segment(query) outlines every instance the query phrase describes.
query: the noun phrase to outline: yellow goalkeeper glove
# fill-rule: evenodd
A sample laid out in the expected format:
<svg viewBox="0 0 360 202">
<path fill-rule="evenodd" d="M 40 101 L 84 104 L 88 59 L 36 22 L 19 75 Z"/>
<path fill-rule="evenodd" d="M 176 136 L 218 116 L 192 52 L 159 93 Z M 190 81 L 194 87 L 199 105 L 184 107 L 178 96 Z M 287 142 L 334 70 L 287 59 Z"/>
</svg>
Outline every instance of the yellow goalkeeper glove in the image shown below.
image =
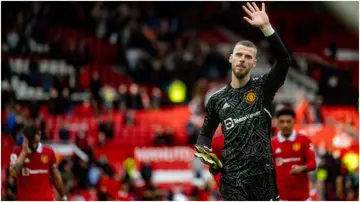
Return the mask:
<svg viewBox="0 0 360 202">
<path fill-rule="evenodd" d="M 210 165 L 210 170 L 215 171 L 220 171 L 223 167 L 222 163 L 212 151 L 212 150 L 205 146 L 201 146 L 195 145 L 195 149 L 196 151 L 194 155 L 198 158 L 205 164 Z"/>
</svg>

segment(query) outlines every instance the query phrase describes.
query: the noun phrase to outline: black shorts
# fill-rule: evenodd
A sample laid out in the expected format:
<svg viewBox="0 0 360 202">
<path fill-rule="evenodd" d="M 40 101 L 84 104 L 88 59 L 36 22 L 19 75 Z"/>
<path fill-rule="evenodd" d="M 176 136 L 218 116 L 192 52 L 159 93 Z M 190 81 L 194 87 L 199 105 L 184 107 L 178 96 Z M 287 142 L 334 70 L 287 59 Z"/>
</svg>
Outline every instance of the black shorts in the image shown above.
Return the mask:
<svg viewBox="0 0 360 202">
<path fill-rule="evenodd" d="M 272 173 L 263 174 L 249 178 L 241 180 L 241 182 L 235 186 L 230 185 L 226 183 L 220 183 L 220 190 L 222 197 L 224 201 L 263 201 L 278 200 L 278 191 L 276 183 L 276 175 Z"/>
</svg>

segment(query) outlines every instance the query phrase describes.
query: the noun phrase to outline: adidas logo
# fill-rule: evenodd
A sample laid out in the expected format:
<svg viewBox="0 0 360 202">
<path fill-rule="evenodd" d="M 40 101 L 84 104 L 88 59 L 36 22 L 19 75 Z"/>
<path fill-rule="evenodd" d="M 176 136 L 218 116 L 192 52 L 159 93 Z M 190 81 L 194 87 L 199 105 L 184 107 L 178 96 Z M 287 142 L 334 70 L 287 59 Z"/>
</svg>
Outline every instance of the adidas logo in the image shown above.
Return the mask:
<svg viewBox="0 0 360 202">
<path fill-rule="evenodd" d="M 29 158 L 26 158 L 24 161 L 24 163 L 29 163 L 30 162 Z"/>
<path fill-rule="evenodd" d="M 227 103 L 224 104 L 222 109 L 225 109 L 231 106 Z"/>
<path fill-rule="evenodd" d="M 282 152 L 280 148 L 277 148 L 275 151 L 275 153 L 281 153 Z"/>
</svg>

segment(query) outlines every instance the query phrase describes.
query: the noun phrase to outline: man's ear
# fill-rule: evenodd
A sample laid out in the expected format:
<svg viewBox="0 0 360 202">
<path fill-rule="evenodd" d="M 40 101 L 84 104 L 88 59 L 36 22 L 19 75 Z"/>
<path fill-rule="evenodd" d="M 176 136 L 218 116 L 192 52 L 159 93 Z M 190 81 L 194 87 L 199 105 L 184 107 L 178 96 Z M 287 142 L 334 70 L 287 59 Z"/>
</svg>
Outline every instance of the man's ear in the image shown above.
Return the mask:
<svg viewBox="0 0 360 202">
<path fill-rule="evenodd" d="M 230 53 L 229 62 L 232 63 L 232 61 L 233 55 L 231 54 Z"/>
<path fill-rule="evenodd" d="M 257 63 L 257 60 L 254 60 L 253 64 L 253 68 L 255 68 Z"/>
</svg>

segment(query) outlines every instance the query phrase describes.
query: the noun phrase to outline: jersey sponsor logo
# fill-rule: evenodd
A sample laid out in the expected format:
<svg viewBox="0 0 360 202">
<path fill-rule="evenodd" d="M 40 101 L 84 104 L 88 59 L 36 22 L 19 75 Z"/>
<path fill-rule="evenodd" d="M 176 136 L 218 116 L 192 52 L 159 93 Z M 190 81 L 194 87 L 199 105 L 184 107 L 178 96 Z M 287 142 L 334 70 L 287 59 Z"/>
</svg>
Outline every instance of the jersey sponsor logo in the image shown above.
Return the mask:
<svg viewBox="0 0 360 202">
<path fill-rule="evenodd" d="M 256 116 L 260 115 L 260 111 L 257 111 L 257 112 L 250 114 L 247 115 L 243 117 L 239 118 L 234 118 L 236 119 L 230 118 L 228 118 L 224 120 L 224 124 L 227 131 L 228 130 L 236 126 L 234 125 L 237 124 L 241 122 L 245 121 L 250 118 L 252 118 Z"/>
<path fill-rule="evenodd" d="M 295 145 L 294 143 L 292 147 L 294 151 L 299 151 L 301 147 L 302 146 L 298 143 L 295 143 Z"/>
<path fill-rule="evenodd" d="M 283 151 L 279 148 L 278 147 L 275 151 L 275 153 L 281 153 Z"/>
<path fill-rule="evenodd" d="M 229 119 L 224 120 L 224 124 L 226 129 L 228 130 L 234 127 L 234 122 L 232 118 L 227 118 Z"/>
<path fill-rule="evenodd" d="M 284 165 L 282 164 L 287 163 L 299 161 L 302 159 L 298 157 L 296 158 L 283 158 L 279 157 L 275 159 L 276 165 L 279 166 Z"/>
<path fill-rule="evenodd" d="M 22 176 L 27 176 L 41 174 L 47 174 L 48 172 L 48 170 L 42 169 L 35 169 L 33 170 L 26 167 L 23 167 L 22 170 Z"/>
<path fill-rule="evenodd" d="M 256 96 L 255 91 L 251 90 L 252 91 L 248 91 L 245 95 L 245 98 L 247 102 L 251 104 L 254 103 L 257 97 Z"/>
<path fill-rule="evenodd" d="M 225 109 L 231 106 L 227 103 L 224 104 L 222 109 Z"/>
<path fill-rule="evenodd" d="M 41 158 L 41 162 L 44 164 L 48 163 L 48 156 L 44 155 L 42 155 Z"/>
</svg>

